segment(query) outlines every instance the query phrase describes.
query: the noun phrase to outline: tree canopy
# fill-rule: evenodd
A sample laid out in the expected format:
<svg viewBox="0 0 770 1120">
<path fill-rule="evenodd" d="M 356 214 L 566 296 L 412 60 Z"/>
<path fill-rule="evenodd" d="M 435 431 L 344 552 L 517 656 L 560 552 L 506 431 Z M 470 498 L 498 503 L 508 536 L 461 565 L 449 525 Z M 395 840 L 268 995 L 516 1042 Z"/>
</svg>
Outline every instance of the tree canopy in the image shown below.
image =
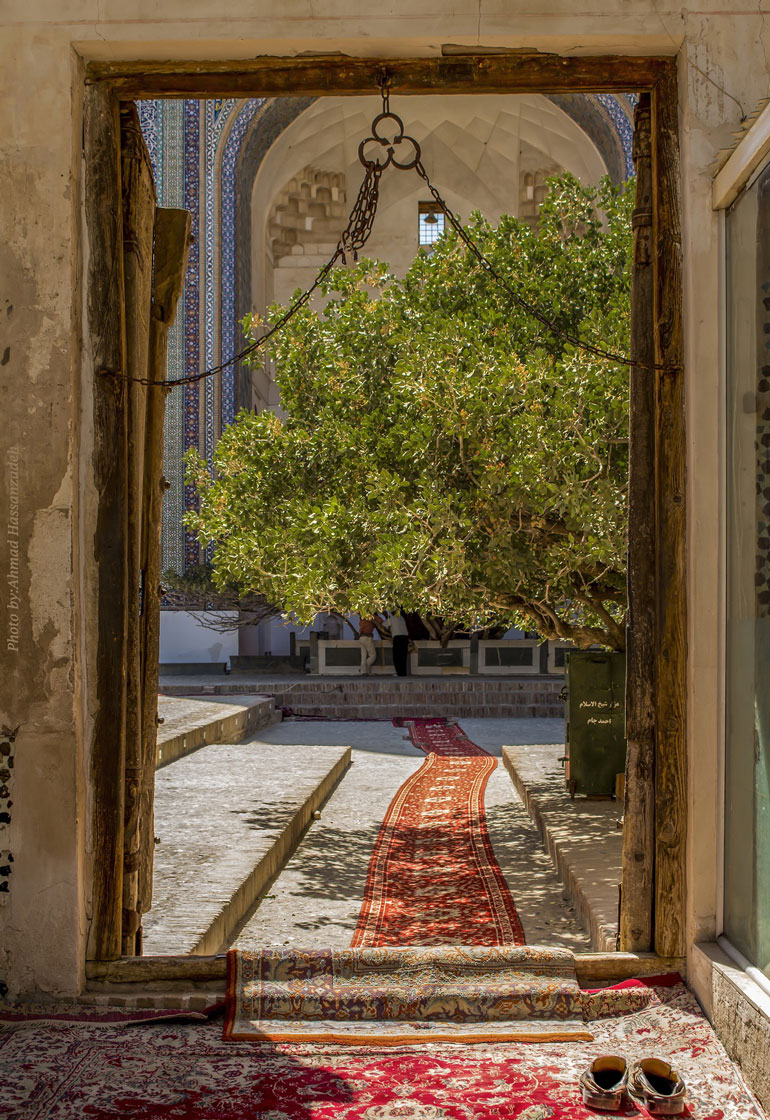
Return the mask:
<svg viewBox="0 0 770 1120">
<path fill-rule="evenodd" d="M 562 339 L 565 333 L 623 354 L 629 345 L 632 192 L 605 181 L 592 188 L 565 174 L 551 181 L 536 230 L 507 215 L 494 228 L 477 213 L 466 228 L 507 283 L 558 327 L 553 332 L 533 319 L 483 268 L 452 231 L 441 238 L 430 255 L 420 252 L 403 279 L 392 276 L 386 264 L 370 261 L 332 271 L 324 287 L 324 308 L 303 307 L 277 338 L 273 353 L 284 414 L 241 412 L 218 444 L 213 477 L 203 460 L 192 454 L 187 467 L 200 495 L 200 509 L 187 515 L 203 542 L 215 541 L 214 578 L 222 585 L 261 595 L 306 623 L 321 611 L 370 613 L 394 605 L 478 627 L 514 621 L 547 637 L 623 648 L 628 446 L 628 374 L 625 366 L 589 355 Z"/>
</svg>

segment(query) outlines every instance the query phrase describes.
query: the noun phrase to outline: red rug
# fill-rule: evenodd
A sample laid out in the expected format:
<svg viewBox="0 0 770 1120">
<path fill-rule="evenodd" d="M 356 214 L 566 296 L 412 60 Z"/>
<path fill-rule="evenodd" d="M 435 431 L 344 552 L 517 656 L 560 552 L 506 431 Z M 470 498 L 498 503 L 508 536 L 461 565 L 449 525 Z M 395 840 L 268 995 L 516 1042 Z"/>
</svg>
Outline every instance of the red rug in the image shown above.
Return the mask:
<svg viewBox="0 0 770 1120">
<path fill-rule="evenodd" d="M 429 1120 L 587 1120 L 600 1115 L 582 1106 L 578 1076 L 594 1056 L 608 1052 L 628 1055 L 659 1054 L 671 1059 L 683 1073 L 688 1089 L 685 1116 L 689 1120 L 762 1120 L 762 1115 L 690 993 L 680 984 L 640 987 L 641 1010 L 591 1022 L 594 1042 L 444 1045 L 356 1049 L 322 1045 L 275 1045 L 221 1040 L 221 1023 L 137 1025 L 131 1029 L 83 1024 L 5 1023 L 0 1010 L 0 1114 L 16 1120 Z M 646 1114 L 627 1101 L 618 1116 L 646 1120 Z M 602 996 L 603 1014 L 607 1015 L 610 1000 Z"/>
<path fill-rule="evenodd" d="M 404 720 L 414 744 L 428 753 L 424 764 L 401 787 L 389 807 L 372 852 L 362 907 L 352 946 L 465 945 L 523 945 L 525 938 L 511 895 L 492 849 L 485 820 L 484 793 L 489 776 L 497 764 L 496 759 L 468 739 L 459 728 L 442 720 Z"/>
<path fill-rule="evenodd" d="M 487 751 L 470 740 L 456 723 L 448 723 L 445 717 L 423 718 L 398 717 L 393 720 L 394 726 L 407 728 L 412 743 L 427 754 L 434 753 L 444 757 L 491 757 Z"/>
</svg>

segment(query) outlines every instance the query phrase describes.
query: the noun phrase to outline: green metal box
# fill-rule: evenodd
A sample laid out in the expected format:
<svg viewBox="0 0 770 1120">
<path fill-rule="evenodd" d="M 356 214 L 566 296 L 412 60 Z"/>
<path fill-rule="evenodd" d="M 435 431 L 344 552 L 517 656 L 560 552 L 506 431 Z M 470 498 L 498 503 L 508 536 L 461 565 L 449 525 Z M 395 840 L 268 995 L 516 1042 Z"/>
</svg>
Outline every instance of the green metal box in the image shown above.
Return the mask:
<svg viewBox="0 0 770 1120">
<path fill-rule="evenodd" d="M 611 796 L 615 793 L 616 775 L 625 771 L 626 746 L 625 729 L 625 653 L 594 651 L 568 651 L 566 659 L 565 681 L 566 707 L 566 727 L 565 776 L 570 795 Z"/>
</svg>

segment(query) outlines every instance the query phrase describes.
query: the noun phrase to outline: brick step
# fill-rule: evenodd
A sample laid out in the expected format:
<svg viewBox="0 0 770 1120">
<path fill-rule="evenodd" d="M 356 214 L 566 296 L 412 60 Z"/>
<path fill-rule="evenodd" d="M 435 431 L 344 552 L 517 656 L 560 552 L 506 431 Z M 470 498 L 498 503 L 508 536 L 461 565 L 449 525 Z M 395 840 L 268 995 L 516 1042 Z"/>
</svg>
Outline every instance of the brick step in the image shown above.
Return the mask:
<svg viewBox="0 0 770 1120">
<path fill-rule="evenodd" d="M 563 718 L 564 712 L 563 705 L 528 704 L 524 705 L 422 705 L 328 705 L 324 706 L 292 703 L 286 705 L 294 715 L 331 719 L 354 719 L 429 718 L 452 716 L 460 718 Z"/>
<path fill-rule="evenodd" d="M 270 695 L 291 690 L 324 695 L 345 693 L 381 697 L 413 696 L 420 693 L 452 696 L 460 694 L 485 695 L 502 694 L 506 696 L 538 693 L 558 698 L 563 686 L 561 681 L 547 678 L 486 680 L 482 681 L 477 678 L 448 680 L 431 678 L 398 680 L 393 678 L 371 679 L 310 678 L 306 675 L 298 680 L 291 678 L 276 679 L 269 676 L 250 675 L 248 680 L 239 680 L 239 675 L 232 674 L 222 681 L 217 677 L 205 680 L 161 679 L 161 691 L 165 694 L 249 694 Z"/>
<path fill-rule="evenodd" d="M 262 679 L 257 686 L 261 694 L 270 695 L 277 707 L 290 708 L 295 714 L 331 718 L 386 719 L 396 716 L 433 717 L 443 715 L 496 718 L 563 718 L 565 706 L 559 696 L 563 682 L 546 678 L 523 680 L 392 679 L 334 680 L 305 678 L 295 681 Z M 236 695 L 249 686 L 234 682 L 231 676 L 227 682 L 170 682 L 162 686 L 166 695 Z"/>
</svg>

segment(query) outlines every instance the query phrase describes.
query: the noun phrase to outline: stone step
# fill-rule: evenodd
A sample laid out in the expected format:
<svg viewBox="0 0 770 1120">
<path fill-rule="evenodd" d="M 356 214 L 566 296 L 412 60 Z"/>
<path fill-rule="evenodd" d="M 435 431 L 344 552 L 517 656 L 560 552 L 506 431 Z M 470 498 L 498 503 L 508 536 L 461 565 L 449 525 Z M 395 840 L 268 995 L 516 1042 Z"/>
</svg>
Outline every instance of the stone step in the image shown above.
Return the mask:
<svg viewBox="0 0 770 1120">
<path fill-rule="evenodd" d="M 281 715 L 272 697 L 245 695 L 228 703 L 189 698 L 185 700 L 159 696 L 158 711 L 164 722 L 158 728 L 158 744 L 157 769 L 162 768 L 212 742 L 235 743 L 256 731 L 280 721 Z"/>
<path fill-rule="evenodd" d="M 562 681 L 545 678 L 517 679 L 378 678 L 364 679 L 337 678 L 305 678 L 298 680 L 259 680 L 259 691 L 271 696 L 278 707 L 291 709 L 293 714 L 329 718 L 384 719 L 409 716 L 427 718 L 438 716 L 505 718 L 564 718 L 564 704 L 560 697 Z M 233 682 L 232 675 L 226 684 L 213 679 L 207 682 L 163 681 L 163 691 L 168 695 L 207 695 L 236 694 L 249 685 Z"/>
<path fill-rule="evenodd" d="M 622 872 L 622 833 L 617 824 L 623 810 L 622 805 L 610 800 L 590 800 L 584 797 L 570 799 L 565 786 L 564 771 L 560 761 L 565 749 L 561 746 L 502 747 L 503 761 L 556 869 L 570 896 L 591 939 L 592 950 L 600 952 L 615 952 L 617 945 L 619 888 Z"/>
<path fill-rule="evenodd" d="M 238 744 L 211 744 L 161 770 L 156 777 L 155 833 L 161 842 L 156 846 L 153 907 L 144 917 L 144 953 L 152 955 L 215 954 L 224 950 L 257 898 L 294 852 L 315 811 L 323 805 L 351 763 L 349 746 L 281 745 L 247 742 Z"/>
</svg>

